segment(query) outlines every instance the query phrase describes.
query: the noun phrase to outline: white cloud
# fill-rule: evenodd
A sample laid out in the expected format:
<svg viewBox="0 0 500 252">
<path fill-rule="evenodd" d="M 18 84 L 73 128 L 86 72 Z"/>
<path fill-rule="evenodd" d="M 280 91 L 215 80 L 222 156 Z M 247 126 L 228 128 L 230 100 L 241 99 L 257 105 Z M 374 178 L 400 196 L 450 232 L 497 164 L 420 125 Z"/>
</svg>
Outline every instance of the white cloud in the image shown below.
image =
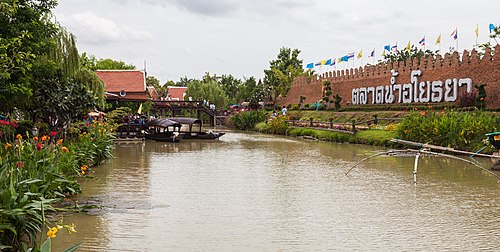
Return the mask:
<svg viewBox="0 0 500 252">
<path fill-rule="evenodd" d="M 137 28 L 121 26 L 117 24 L 112 20 L 107 18 L 102 17 L 91 11 L 86 11 L 84 12 L 71 14 L 66 16 L 60 16 L 60 21 L 69 28 L 71 32 L 75 33 L 80 41 L 84 43 L 96 44 L 129 41 L 145 41 L 153 39 L 153 35 L 147 31 L 138 30 Z"/>
</svg>

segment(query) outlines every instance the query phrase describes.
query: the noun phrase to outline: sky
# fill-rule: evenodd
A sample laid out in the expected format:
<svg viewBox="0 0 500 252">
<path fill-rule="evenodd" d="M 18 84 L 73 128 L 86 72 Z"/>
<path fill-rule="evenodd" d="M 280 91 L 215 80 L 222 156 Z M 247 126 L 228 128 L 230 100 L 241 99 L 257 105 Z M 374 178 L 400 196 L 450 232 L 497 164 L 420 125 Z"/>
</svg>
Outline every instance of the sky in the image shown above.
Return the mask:
<svg viewBox="0 0 500 252">
<path fill-rule="evenodd" d="M 412 1 L 390 0 L 60 0 L 54 12 L 56 20 L 77 37 L 77 44 L 80 53 L 85 52 L 99 58 L 109 58 L 126 62 L 142 70 L 146 67 L 148 76 L 155 76 L 162 84 L 169 80 L 177 81 L 182 77 L 199 79 L 207 72 L 213 75 L 231 74 L 237 78 L 245 79 L 253 76 L 258 79 L 263 78 L 263 70 L 269 68 L 269 62 L 277 58 L 280 48 L 285 47 L 301 50 L 299 57 L 305 64 L 343 56 L 350 52 L 357 54 L 362 50 L 364 56 L 349 63 L 337 64 L 341 67 L 358 67 L 363 63 L 371 63 L 381 59 L 384 46 L 397 44 L 399 50 L 403 50 L 409 42 L 420 47 L 419 42 L 425 35 L 426 49 L 438 50 L 439 46 L 434 44 L 441 33 L 441 50 L 446 51 L 457 45 L 451 34 L 457 28 L 458 34 L 458 50 L 471 49 L 476 43 L 475 29 L 477 24 L 479 29 L 478 44 L 488 42 L 489 24 L 500 25 L 500 0 L 426 0 Z M 330 70 L 334 68 L 316 67 L 315 72 Z M 367 57 L 375 49 L 375 58 Z"/>
</svg>

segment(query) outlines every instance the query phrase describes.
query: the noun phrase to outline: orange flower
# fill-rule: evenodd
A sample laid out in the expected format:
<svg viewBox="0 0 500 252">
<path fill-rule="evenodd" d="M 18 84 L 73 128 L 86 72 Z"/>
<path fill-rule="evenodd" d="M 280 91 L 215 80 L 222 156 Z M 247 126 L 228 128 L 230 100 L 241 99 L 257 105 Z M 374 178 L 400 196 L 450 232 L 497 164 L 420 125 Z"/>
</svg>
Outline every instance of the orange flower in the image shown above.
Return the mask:
<svg viewBox="0 0 500 252">
<path fill-rule="evenodd" d="M 33 138 L 34 141 L 38 141 L 38 137 L 36 136 L 34 137 Z"/>
<path fill-rule="evenodd" d="M 51 238 L 55 238 L 56 236 L 56 234 L 58 231 L 57 227 L 54 227 L 50 229 L 47 232 L 47 236 Z"/>
<path fill-rule="evenodd" d="M 58 145 L 62 145 L 63 141 L 63 139 L 59 139 L 57 142 Z"/>
<path fill-rule="evenodd" d="M 85 175 L 85 171 L 82 170 L 81 173 L 83 175 Z"/>
<path fill-rule="evenodd" d="M 22 135 L 21 134 L 17 134 L 16 137 L 18 139 L 22 139 Z"/>
<path fill-rule="evenodd" d="M 405 134 L 409 132 L 409 130 L 404 130 L 404 132 Z"/>
<path fill-rule="evenodd" d="M 83 132 L 82 135 L 86 135 L 87 133 L 88 132 Z"/>
<path fill-rule="evenodd" d="M 63 152 L 65 153 L 70 151 L 69 150 L 68 148 L 63 146 L 61 149 L 62 151 Z"/>
<path fill-rule="evenodd" d="M 42 142 L 43 141 L 46 141 L 48 137 L 45 135 L 41 137 Z"/>
<path fill-rule="evenodd" d="M 13 144 L 7 143 L 5 146 L 5 150 L 8 150 L 12 145 Z"/>
<path fill-rule="evenodd" d="M 81 168 L 82 172 L 83 171 L 87 170 L 88 167 L 86 165 L 82 165 Z"/>
</svg>

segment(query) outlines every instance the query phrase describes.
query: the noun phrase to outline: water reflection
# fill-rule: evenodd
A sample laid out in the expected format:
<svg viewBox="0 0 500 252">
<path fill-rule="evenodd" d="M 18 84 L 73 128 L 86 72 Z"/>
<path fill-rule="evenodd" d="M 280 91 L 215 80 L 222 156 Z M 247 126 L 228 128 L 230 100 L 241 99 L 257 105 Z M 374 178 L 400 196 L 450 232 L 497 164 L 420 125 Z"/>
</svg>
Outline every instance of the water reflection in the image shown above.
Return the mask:
<svg viewBox="0 0 500 252">
<path fill-rule="evenodd" d="M 498 224 L 500 205 L 498 199 L 500 184 L 496 178 L 459 161 L 438 158 L 422 157 L 419 167 L 418 185 L 413 184 L 413 157 L 380 156 L 363 163 L 346 177 L 344 173 L 356 162 L 377 152 L 380 148 L 358 145 L 324 143 L 250 133 L 235 133 L 226 134 L 220 141 L 200 141 L 173 143 L 148 142 L 141 144 L 117 146 L 114 160 L 95 170 L 98 179 L 86 181 L 83 186 L 86 197 L 97 199 L 105 206 L 102 215 L 92 216 L 81 214 L 65 217 L 67 223 L 77 223 L 78 236 L 58 237 L 55 243 L 58 248 L 83 240 L 82 251 L 282 251 L 337 250 L 494 250 L 500 243 Z"/>
</svg>

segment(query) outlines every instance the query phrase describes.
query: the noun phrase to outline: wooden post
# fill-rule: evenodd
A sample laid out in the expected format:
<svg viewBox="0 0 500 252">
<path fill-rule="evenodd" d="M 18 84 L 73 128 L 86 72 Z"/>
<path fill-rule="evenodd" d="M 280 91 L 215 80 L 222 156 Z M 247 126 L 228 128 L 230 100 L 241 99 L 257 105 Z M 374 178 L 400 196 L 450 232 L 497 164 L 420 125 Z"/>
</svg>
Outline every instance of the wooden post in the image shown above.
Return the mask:
<svg viewBox="0 0 500 252">
<path fill-rule="evenodd" d="M 378 119 L 376 113 L 374 116 L 374 124 L 377 125 L 378 123 Z"/>
<path fill-rule="evenodd" d="M 355 125 L 356 121 L 354 118 L 352 121 L 352 131 L 354 134 L 356 130 Z"/>
<path fill-rule="evenodd" d="M 313 127 L 313 119 L 311 116 L 309 120 L 310 120 L 310 127 Z"/>
</svg>

